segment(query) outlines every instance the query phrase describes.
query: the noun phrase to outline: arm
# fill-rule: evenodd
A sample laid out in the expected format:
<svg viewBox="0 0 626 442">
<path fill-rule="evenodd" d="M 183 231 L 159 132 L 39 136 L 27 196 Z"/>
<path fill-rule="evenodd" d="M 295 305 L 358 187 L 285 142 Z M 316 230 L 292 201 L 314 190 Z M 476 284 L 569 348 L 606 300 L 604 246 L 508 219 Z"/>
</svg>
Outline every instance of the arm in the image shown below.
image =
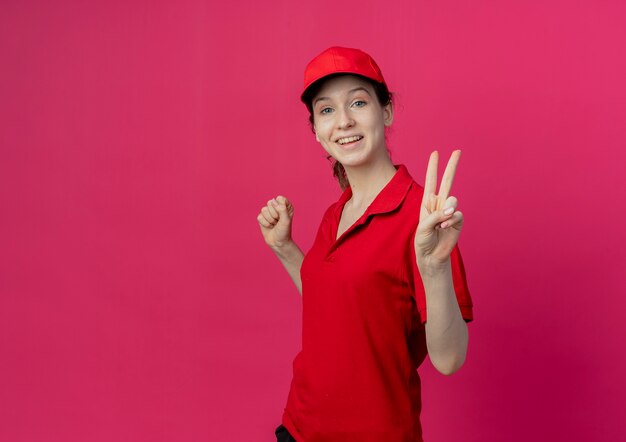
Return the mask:
<svg viewBox="0 0 626 442">
<path fill-rule="evenodd" d="M 282 195 L 268 201 L 266 206 L 262 208 L 257 218 L 264 239 L 266 243 L 274 252 L 281 262 L 296 286 L 300 294 L 302 294 L 302 286 L 300 272 L 304 254 L 293 240 L 291 234 L 292 219 L 294 212 L 293 205 Z"/>
<path fill-rule="evenodd" d="M 293 240 L 280 247 L 272 247 L 272 249 L 281 262 L 287 272 L 296 286 L 301 296 L 302 294 L 302 286 L 300 274 L 300 270 L 303 262 L 304 254 Z"/>
<path fill-rule="evenodd" d="M 415 237 L 415 256 L 426 294 L 427 319 L 425 327 L 427 347 L 431 361 L 437 370 L 443 374 L 449 375 L 457 371 L 464 364 L 468 343 L 468 330 L 460 311 L 453 284 L 450 256 L 458 240 L 464 221 L 463 214 L 457 210 L 457 199 L 449 194 L 456 168 L 461 152 L 457 150 L 452 155 L 445 170 L 439 192 L 435 194 L 437 183 L 438 152 L 431 154 L 427 171 L 423 198 L 420 210 L 420 217 Z"/>
<path fill-rule="evenodd" d="M 450 262 L 449 260 L 442 267 L 420 271 L 425 289 L 428 317 L 425 327 L 426 333 L 426 340 L 429 356 L 433 365 L 441 374 L 450 375 L 460 369 L 465 360 L 468 343 L 468 331 L 466 323 L 461 314 L 454 289 Z"/>
</svg>

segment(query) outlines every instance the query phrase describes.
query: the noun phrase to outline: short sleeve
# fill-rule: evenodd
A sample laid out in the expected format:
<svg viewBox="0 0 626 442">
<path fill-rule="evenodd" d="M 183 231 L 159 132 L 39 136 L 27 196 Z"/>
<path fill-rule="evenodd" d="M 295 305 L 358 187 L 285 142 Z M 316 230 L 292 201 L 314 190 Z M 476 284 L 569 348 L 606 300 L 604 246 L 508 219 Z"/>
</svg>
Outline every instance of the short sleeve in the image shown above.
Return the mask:
<svg viewBox="0 0 626 442">
<path fill-rule="evenodd" d="M 473 321 L 473 305 L 467 282 L 465 270 L 458 243 L 452 251 L 450 256 L 453 284 L 457 300 L 462 316 L 467 323 Z M 427 314 L 426 297 L 424 288 L 416 261 L 415 251 L 411 244 L 410 250 L 411 260 L 411 280 L 415 293 L 415 297 L 422 324 L 426 323 L 427 319 Z"/>
</svg>

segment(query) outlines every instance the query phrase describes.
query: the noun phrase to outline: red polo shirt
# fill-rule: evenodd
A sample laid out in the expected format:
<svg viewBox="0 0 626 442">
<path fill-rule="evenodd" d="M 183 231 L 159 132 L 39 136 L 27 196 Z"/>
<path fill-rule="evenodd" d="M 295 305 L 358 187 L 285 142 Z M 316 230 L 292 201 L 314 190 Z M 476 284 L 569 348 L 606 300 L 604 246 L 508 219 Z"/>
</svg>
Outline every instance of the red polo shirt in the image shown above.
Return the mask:
<svg viewBox="0 0 626 442">
<path fill-rule="evenodd" d="M 304 259 L 301 270 L 303 313 L 302 351 L 296 356 L 293 366 L 294 374 L 282 423 L 299 442 L 414 442 L 422 440 L 419 415 L 421 410 L 420 381 L 417 369 L 427 354 L 424 324 L 426 320 L 426 300 L 423 286 L 416 263 L 414 248 L 414 237 L 419 218 L 423 188 L 412 179 L 404 165 L 398 165 L 396 173 L 363 214 L 339 239 L 335 239 L 343 206 L 352 197 L 351 187 L 347 188 L 336 203 L 329 207 L 323 218 L 314 243 Z M 456 247 L 451 256 L 454 287 L 462 315 L 466 321 L 472 320 L 472 304 L 459 251 Z"/>
</svg>

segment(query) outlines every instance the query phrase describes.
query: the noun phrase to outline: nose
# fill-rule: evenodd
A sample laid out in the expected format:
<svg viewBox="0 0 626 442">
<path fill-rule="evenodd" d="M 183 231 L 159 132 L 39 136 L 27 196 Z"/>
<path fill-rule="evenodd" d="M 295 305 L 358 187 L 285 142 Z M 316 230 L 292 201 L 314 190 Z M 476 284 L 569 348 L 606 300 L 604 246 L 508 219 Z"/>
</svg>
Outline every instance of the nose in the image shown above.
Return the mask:
<svg viewBox="0 0 626 442">
<path fill-rule="evenodd" d="M 351 115 L 349 111 L 350 110 L 344 109 L 338 112 L 338 124 L 339 128 L 343 129 L 352 127 L 354 124 L 354 120 Z"/>
</svg>

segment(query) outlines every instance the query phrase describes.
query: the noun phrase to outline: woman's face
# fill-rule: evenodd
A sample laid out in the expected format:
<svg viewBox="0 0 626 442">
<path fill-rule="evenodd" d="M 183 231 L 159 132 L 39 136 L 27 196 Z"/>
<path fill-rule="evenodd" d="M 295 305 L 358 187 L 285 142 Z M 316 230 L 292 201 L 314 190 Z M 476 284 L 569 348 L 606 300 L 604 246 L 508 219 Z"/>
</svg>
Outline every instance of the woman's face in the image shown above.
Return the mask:
<svg viewBox="0 0 626 442">
<path fill-rule="evenodd" d="M 319 91 L 312 99 L 312 104 L 314 127 L 316 138 L 324 148 L 326 152 L 346 167 L 355 166 L 375 161 L 387 153 L 385 141 L 385 127 L 391 125 L 393 118 L 393 110 L 391 102 L 385 106 L 380 106 L 373 87 L 368 81 L 353 75 L 342 75 L 325 81 Z"/>
</svg>

